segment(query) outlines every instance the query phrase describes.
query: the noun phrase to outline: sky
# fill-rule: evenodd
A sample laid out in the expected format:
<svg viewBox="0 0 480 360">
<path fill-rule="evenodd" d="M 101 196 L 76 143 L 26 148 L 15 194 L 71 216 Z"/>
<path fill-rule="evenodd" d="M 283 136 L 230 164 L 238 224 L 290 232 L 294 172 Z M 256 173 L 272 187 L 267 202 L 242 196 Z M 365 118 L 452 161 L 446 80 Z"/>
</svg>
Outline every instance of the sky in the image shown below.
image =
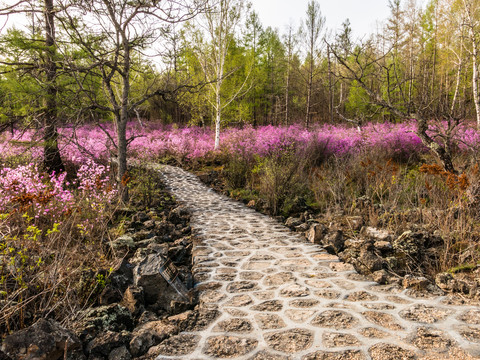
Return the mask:
<svg viewBox="0 0 480 360">
<path fill-rule="evenodd" d="M 341 28 L 342 23 L 348 18 L 350 21 L 354 39 L 361 38 L 376 31 L 376 25 L 377 21 L 384 21 L 389 15 L 388 0 L 316 0 L 319 2 L 321 11 L 326 18 L 326 26 L 334 33 Z M 279 29 L 282 34 L 287 26 L 291 21 L 297 28 L 305 16 L 307 5 L 310 0 L 251 0 L 254 8 L 258 14 L 264 27 L 270 26 Z"/>
</svg>

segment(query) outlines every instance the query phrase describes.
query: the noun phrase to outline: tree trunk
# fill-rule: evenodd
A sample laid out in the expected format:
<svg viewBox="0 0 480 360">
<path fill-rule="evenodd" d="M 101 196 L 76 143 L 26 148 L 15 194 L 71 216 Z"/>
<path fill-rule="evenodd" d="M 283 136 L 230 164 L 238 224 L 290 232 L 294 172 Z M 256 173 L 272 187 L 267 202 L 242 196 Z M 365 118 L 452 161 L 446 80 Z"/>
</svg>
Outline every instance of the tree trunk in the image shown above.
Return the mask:
<svg viewBox="0 0 480 360">
<path fill-rule="evenodd" d="M 311 110 L 311 96 L 312 92 L 313 76 L 313 55 L 312 53 L 312 58 L 310 61 L 310 65 L 308 82 L 307 95 L 306 113 L 305 124 L 307 130 L 310 124 Z"/>
<path fill-rule="evenodd" d="M 118 166 L 117 172 L 118 176 L 118 187 L 121 199 L 124 201 L 128 200 L 127 177 L 127 150 L 126 127 L 128 118 L 127 113 L 123 107 L 117 119 L 117 140 L 118 152 L 117 156 Z"/>
<path fill-rule="evenodd" d="M 215 111 L 216 109 L 215 128 L 215 142 L 214 149 L 216 150 L 219 148 L 220 144 L 220 136 L 221 116 L 221 100 L 220 91 L 217 91 L 216 98 L 216 106 Z"/>
<path fill-rule="evenodd" d="M 477 128 L 480 129 L 480 102 L 479 91 L 478 86 L 479 88 L 480 77 L 478 67 L 478 50 L 477 45 L 475 37 L 474 39 L 475 34 L 472 34 L 473 45 L 472 52 L 473 73 L 472 80 L 472 87 L 475 107 L 476 113 Z"/>
<path fill-rule="evenodd" d="M 55 46 L 55 38 L 54 15 L 53 0 L 45 0 L 45 41 L 46 49 L 45 64 L 46 80 L 44 104 L 45 108 L 44 123 L 44 167 L 49 172 L 60 172 L 64 170 L 63 164 L 58 146 L 57 113 L 57 106 L 56 102 L 57 92 L 56 81 Z"/>
</svg>

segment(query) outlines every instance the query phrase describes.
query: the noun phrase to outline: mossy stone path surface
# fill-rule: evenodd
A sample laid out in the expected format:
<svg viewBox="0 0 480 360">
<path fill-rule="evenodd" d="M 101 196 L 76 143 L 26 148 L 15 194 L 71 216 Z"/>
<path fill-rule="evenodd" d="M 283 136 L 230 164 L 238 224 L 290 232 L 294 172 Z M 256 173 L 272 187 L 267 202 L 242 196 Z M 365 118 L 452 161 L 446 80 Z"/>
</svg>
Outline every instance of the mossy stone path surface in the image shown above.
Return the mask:
<svg viewBox="0 0 480 360">
<path fill-rule="evenodd" d="M 319 246 L 307 243 L 303 238 L 275 221 L 217 193 L 201 183 L 197 177 L 179 168 L 168 166 L 158 168 L 176 199 L 188 207 L 192 214 L 191 227 L 199 239 L 194 248 L 194 274 L 201 307 L 206 315 L 193 331 L 182 333 L 157 346 L 157 359 L 256 359 L 348 360 L 473 359 L 480 358 L 480 308 L 472 305 L 463 305 L 461 299 L 442 296 L 424 295 L 390 286 L 373 283 L 356 273 L 350 265 L 339 262 L 337 257 L 329 254 Z"/>
</svg>

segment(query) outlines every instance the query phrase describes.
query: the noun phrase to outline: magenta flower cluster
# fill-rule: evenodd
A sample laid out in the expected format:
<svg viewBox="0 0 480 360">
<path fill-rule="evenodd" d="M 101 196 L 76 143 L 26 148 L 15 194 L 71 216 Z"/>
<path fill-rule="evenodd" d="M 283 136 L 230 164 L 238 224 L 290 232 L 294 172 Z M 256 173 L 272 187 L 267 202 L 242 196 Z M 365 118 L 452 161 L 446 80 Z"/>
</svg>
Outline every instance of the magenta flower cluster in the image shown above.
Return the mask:
<svg viewBox="0 0 480 360">
<path fill-rule="evenodd" d="M 263 126 L 255 128 L 248 126 L 241 128 L 228 128 L 221 131 L 221 148 L 214 152 L 214 132 L 211 128 L 190 127 L 178 128 L 171 125 L 162 125 L 158 123 L 143 123 L 133 122 L 128 125 L 129 155 L 138 159 L 153 160 L 166 155 L 170 155 L 183 159 L 189 160 L 224 154 L 229 156 L 262 157 L 290 148 L 301 149 L 317 143 L 327 155 L 343 156 L 369 150 L 394 155 L 409 155 L 427 151 L 415 133 L 416 124 L 413 120 L 401 123 L 369 123 L 360 128 L 338 125 L 320 125 L 308 130 L 299 125 L 283 126 Z M 75 129 L 67 127 L 60 129 L 60 147 L 63 159 L 79 164 L 86 164 L 86 159 L 107 160 L 115 155 L 115 128 L 110 124 L 104 124 L 100 127 L 95 125 L 85 125 Z M 41 136 L 31 131 L 21 133 L 5 134 L 0 137 L 0 152 L 3 157 L 28 154 L 34 160 L 42 155 L 41 147 L 31 146 Z M 473 127 L 467 124 L 457 127 L 454 137 L 459 150 L 466 151 L 479 148 L 480 140 L 480 133 Z M 445 127 L 441 124 L 430 128 L 432 136 Z"/>
<path fill-rule="evenodd" d="M 76 180 L 72 184 L 66 181 L 67 172 L 47 175 L 39 171 L 37 164 L 33 163 L 12 168 L 6 167 L 0 170 L 0 214 L 12 214 L 18 212 L 25 214 L 35 219 L 47 218 L 51 221 L 61 222 L 65 216 L 81 208 L 82 213 L 86 213 L 90 210 L 94 211 L 97 216 L 102 216 L 101 210 L 116 196 L 117 190 L 111 186 L 108 175 L 109 168 L 95 163 L 90 159 L 78 169 Z M 86 231 L 93 226 L 88 219 L 84 218 L 83 226 Z"/>
</svg>

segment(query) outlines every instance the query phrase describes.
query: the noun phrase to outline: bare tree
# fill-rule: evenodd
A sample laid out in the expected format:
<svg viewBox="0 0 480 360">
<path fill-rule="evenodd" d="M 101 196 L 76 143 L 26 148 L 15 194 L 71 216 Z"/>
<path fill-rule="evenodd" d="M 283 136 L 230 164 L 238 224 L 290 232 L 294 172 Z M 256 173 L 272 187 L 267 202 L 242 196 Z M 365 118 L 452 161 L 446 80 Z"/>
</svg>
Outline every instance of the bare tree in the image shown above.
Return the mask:
<svg viewBox="0 0 480 360">
<path fill-rule="evenodd" d="M 480 59 L 480 12 L 479 8 L 480 4 L 479 0 L 463 0 L 465 16 L 465 26 L 467 27 L 469 35 L 469 43 L 468 52 L 470 53 L 472 61 L 472 69 L 473 73 L 472 78 L 472 86 L 473 98 L 475 106 L 477 127 L 480 130 L 480 95 L 479 91 L 480 81 L 480 75 L 478 62 Z"/>
<path fill-rule="evenodd" d="M 203 70 L 206 80 L 213 95 L 213 99 L 210 102 L 215 114 L 215 149 L 218 149 L 220 142 L 220 132 L 222 121 L 222 113 L 225 108 L 241 94 L 245 92 L 249 76 L 246 76 L 245 81 L 230 94 L 225 94 L 223 87 L 225 79 L 234 73 L 239 68 L 229 68 L 226 62 L 229 48 L 234 38 L 237 29 L 241 23 L 242 17 L 246 4 L 245 0 L 223 0 L 215 1 L 209 0 L 209 9 L 200 17 L 196 23 L 202 31 L 196 31 L 192 34 L 194 38 L 194 49 L 198 60 Z"/>
<path fill-rule="evenodd" d="M 305 122 L 307 129 L 311 121 L 312 93 L 314 84 L 315 72 L 315 64 L 319 55 L 321 35 L 325 24 L 325 17 L 322 16 L 319 3 L 315 0 L 311 0 L 308 5 L 306 16 L 303 26 L 303 32 L 306 36 L 307 56 L 306 60 L 308 68 L 307 81 L 306 111 Z"/>
<path fill-rule="evenodd" d="M 437 114 L 430 108 L 430 104 L 420 102 L 409 105 L 400 103 L 393 103 L 389 96 L 384 96 L 379 90 L 374 88 L 369 77 L 374 76 L 380 81 L 384 81 L 381 74 L 386 74 L 384 58 L 388 54 L 376 54 L 365 49 L 369 46 L 359 46 L 346 57 L 341 55 L 333 46 L 331 49 L 332 53 L 345 71 L 340 75 L 345 79 L 356 82 L 368 95 L 372 103 L 388 111 L 395 116 L 401 119 L 415 118 L 417 122 L 417 133 L 423 144 L 429 148 L 440 160 L 445 170 L 456 174 L 457 172 L 453 164 L 452 155 L 451 143 L 453 131 L 459 123 L 459 119 L 454 117 L 450 114 Z M 437 117 L 447 118 L 448 122 L 448 127 L 443 135 L 439 134 L 436 138 L 428 132 L 428 118 L 433 118 Z M 414 110 L 408 113 L 409 108 Z"/>
<path fill-rule="evenodd" d="M 193 18 L 202 8 L 202 3 L 191 3 L 181 0 L 158 1 L 96 0 L 85 2 L 72 2 L 65 0 L 63 7 L 65 15 L 63 23 L 74 44 L 82 49 L 87 54 L 87 64 L 81 67 L 74 65 L 79 73 L 92 72 L 102 79 L 103 92 L 107 102 L 101 102 L 83 85 L 81 75 L 77 76 L 77 83 L 90 98 L 91 106 L 106 111 L 111 112 L 114 116 L 116 132 L 116 160 L 118 167 L 117 178 L 123 199 L 128 197 L 125 185 L 125 178 L 127 171 L 127 148 L 129 141 L 127 137 L 127 123 L 132 113 L 147 100 L 158 95 L 166 96 L 165 89 L 157 87 L 155 81 L 145 82 L 142 92 L 134 94 L 131 89 L 132 79 L 140 76 L 143 70 L 134 60 L 141 58 L 145 51 L 161 38 L 162 34 L 169 31 L 169 25 Z"/>
</svg>

